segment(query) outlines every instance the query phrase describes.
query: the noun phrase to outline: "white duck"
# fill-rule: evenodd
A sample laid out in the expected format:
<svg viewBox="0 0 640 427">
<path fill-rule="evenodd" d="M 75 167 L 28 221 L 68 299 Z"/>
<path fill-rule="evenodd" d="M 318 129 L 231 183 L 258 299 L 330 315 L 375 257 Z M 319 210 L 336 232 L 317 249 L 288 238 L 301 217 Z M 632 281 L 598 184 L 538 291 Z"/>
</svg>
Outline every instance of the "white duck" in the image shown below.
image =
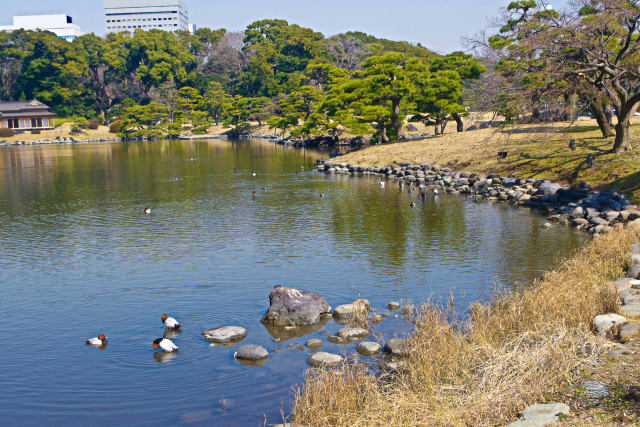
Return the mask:
<svg viewBox="0 0 640 427">
<path fill-rule="evenodd" d="M 148 215 L 149 214 L 151 214 L 151 208 L 148 206 L 147 205 L 144 209 L 144 213 Z"/>
<path fill-rule="evenodd" d="M 156 350 L 160 349 L 164 352 L 172 352 L 178 350 L 178 346 L 175 345 L 171 340 L 164 338 L 159 338 L 153 341 L 153 349 Z"/>
<path fill-rule="evenodd" d="M 108 340 L 106 336 L 102 333 L 101 333 L 96 337 L 91 338 L 87 340 L 86 339 L 86 344 L 94 346 L 99 346 L 99 347 L 104 345 L 107 344 Z"/>
<path fill-rule="evenodd" d="M 380 187 L 383 188 L 385 188 L 385 182 L 383 181 L 380 182 Z"/>
<path fill-rule="evenodd" d="M 435 187 L 433 190 L 433 194 L 436 195 L 440 194 L 439 193 L 439 192 Z"/>
<path fill-rule="evenodd" d="M 180 329 L 182 325 L 174 318 L 172 317 L 168 317 L 167 314 L 162 314 L 161 317 L 163 323 L 166 328 L 171 329 Z"/>
</svg>

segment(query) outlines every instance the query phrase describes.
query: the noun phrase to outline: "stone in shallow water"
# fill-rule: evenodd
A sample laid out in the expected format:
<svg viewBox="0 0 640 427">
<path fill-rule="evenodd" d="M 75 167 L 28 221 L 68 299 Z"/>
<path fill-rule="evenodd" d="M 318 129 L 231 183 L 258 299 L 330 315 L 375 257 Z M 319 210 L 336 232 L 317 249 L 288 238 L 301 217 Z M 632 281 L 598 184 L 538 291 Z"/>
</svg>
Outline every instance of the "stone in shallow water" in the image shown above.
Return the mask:
<svg viewBox="0 0 640 427">
<path fill-rule="evenodd" d="M 261 346 L 255 345 L 245 345 L 238 348 L 234 354 L 235 358 L 242 360 L 260 360 L 268 358 L 269 354 L 267 350 Z"/>
<path fill-rule="evenodd" d="M 319 339 L 313 338 L 315 339 L 310 339 L 304 344 L 309 348 L 316 348 L 321 346 L 324 345 L 323 341 Z"/>
<path fill-rule="evenodd" d="M 335 335 L 349 341 L 357 340 L 366 338 L 369 334 L 369 331 L 367 329 L 351 327 L 344 327 L 337 332 Z"/>
<path fill-rule="evenodd" d="M 339 322 L 348 322 L 353 320 L 357 318 L 366 318 L 370 310 L 370 304 L 368 300 L 364 299 L 359 299 L 347 304 L 341 305 L 335 308 L 333 315 L 334 319 Z"/>
<path fill-rule="evenodd" d="M 387 307 L 390 311 L 394 311 L 400 309 L 401 305 L 399 302 L 395 302 L 393 301 L 388 303 Z"/>
<path fill-rule="evenodd" d="M 585 389 L 584 397 L 591 399 L 602 399 L 608 395 L 608 391 L 607 386 L 605 383 L 598 381 L 588 381 L 584 382 L 583 386 Z"/>
<path fill-rule="evenodd" d="M 387 353 L 393 356 L 400 357 L 404 357 L 408 355 L 408 350 L 406 346 L 406 342 L 402 339 L 398 338 L 394 338 L 387 340 L 383 349 L 385 353 Z"/>
<path fill-rule="evenodd" d="M 216 343 L 224 344 L 229 343 L 236 342 L 240 341 L 246 337 L 248 333 L 246 329 L 241 327 L 235 326 L 226 326 L 224 327 L 211 329 L 203 331 L 201 334 L 206 340 Z"/>
<path fill-rule="evenodd" d="M 364 341 L 366 342 L 360 342 L 356 347 L 356 351 L 361 354 L 365 356 L 373 356 L 379 353 L 380 349 L 381 348 L 379 344 L 375 342 L 370 342 Z"/>
<path fill-rule="evenodd" d="M 314 292 L 302 291 L 294 288 L 279 286 L 275 286 L 269 296 L 270 302 L 270 306 L 261 321 L 266 324 L 278 326 L 300 326 L 311 325 L 319 323 L 323 314 L 327 314 L 331 312 L 331 308 L 323 297 Z"/>
<path fill-rule="evenodd" d="M 339 355 L 330 353 L 322 352 L 317 352 L 309 357 L 307 361 L 311 366 L 315 368 L 332 367 L 339 365 L 343 361 L 343 357 Z"/>
</svg>

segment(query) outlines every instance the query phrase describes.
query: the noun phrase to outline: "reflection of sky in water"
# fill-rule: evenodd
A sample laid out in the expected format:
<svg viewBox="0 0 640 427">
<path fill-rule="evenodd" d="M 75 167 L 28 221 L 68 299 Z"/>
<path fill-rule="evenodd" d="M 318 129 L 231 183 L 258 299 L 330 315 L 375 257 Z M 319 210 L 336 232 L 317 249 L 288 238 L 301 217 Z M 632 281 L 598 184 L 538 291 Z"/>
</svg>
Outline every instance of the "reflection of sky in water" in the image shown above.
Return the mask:
<svg viewBox="0 0 640 427">
<path fill-rule="evenodd" d="M 534 277 L 580 243 L 584 236 L 565 228 L 541 229 L 543 219 L 524 210 L 444 195 L 409 206 L 409 196 L 392 183 L 381 189 L 379 179 L 300 173 L 300 164 L 309 172 L 319 155 L 258 141 L 235 144 L 223 141 L 19 147 L 0 148 L 0 284 L 2 291 L 0 342 L 12 342 L 12 351 L 5 355 L 0 381 L 5 391 L 0 399 L 0 415 L 10 424 L 85 424 L 89 412 L 94 424 L 146 424 L 157 422 L 232 425 L 258 424 L 266 412 L 269 422 L 278 423 L 281 406 L 288 408 L 291 386 L 300 381 L 310 351 L 297 350 L 309 337 L 324 340 L 323 352 L 353 352 L 354 344 L 344 346 L 325 342 L 341 326 L 332 321 L 303 335 L 268 331 L 259 323 L 274 284 L 289 285 L 321 293 L 333 307 L 359 297 L 368 298 L 374 308 L 384 311 L 389 300 L 446 301 L 451 289 L 459 311 L 475 300 L 489 298 L 493 287 Z M 211 346 L 199 336 L 202 330 L 226 325 L 244 326 L 250 332 L 243 344 L 260 344 L 270 351 L 269 359 L 260 367 L 240 365 L 233 357 L 234 347 Z M 409 326 L 392 316 L 377 326 L 377 332 L 388 335 L 408 333 Z M 153 352 L 151 343 L 164 333 L 180 347 L 179 354 Z M 183 323 L 183 333 L 165 332 L 159 317 L 165 312 Z M 109 346 L 102 352 L 81 343 L 101 332 L 109 335 Z M 141 213 L 145 204 L 153 207 L 151 216 Z"/>
</svg>

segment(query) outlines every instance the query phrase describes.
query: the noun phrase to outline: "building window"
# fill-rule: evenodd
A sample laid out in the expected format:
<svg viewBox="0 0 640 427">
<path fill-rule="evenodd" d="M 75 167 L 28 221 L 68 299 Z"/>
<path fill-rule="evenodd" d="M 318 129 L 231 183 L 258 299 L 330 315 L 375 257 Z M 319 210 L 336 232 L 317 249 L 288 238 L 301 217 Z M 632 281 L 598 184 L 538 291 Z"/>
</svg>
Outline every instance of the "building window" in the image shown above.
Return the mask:
<svg viewBox="0 0 640 427">
<path fill-rule="evenodd" d="M 17 119 L 8 119 L 8 128 L 19 128 L 19 120 Z"/>
</svg>

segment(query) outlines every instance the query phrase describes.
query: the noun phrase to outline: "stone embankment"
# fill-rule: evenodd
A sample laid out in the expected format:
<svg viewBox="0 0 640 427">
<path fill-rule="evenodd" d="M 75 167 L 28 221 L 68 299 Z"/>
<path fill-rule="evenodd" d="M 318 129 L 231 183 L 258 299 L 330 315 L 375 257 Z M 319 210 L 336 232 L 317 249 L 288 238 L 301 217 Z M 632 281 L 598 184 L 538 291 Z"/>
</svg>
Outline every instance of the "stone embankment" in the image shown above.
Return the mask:
<svg viewBox="0 0 640 427">
<path fill-rule="evenodd" d="M 527 178 L 505 177 L 494 174 L 487 175 L 476 172 L 455 172 L 449 169 L 427 164 L 415 165 L 405 162 L 384 167 L 369 167 L 331 161 L 317 162 L 316 170 L 329 174 L 373 175 L 405 185 L 417 188 L 421 197 L 427 197 L 434 189 L 440 192 L 466 195 L 476 199 L 500 201 L 514 205 L 538 209 L 548 215 L 548 221 L 558 222 L 563 225 L 571 225 L 594 234 L 605 233 L 630 221 L 640 219 L 640 210 L 629 202 L 624 194 L 612 191 L 601 191 L 593 188 L 586 182 L 568 187 L 542 179 L 538 180 Z"/>
<path fill-rule="evenodd" d="M 37 145 L 71 144 L 78 143 L 87 143 L 110 142 L 120 142 L 123 140 L 118 137 L 113 138 L 83 139 L 78 139 L 71 137 L 57 137 L 53 140 L 49 140 L 41 139 L 43 140 L 25 141 L 0 141 L 0 146 L 14 146 Z"/>
</svg>

